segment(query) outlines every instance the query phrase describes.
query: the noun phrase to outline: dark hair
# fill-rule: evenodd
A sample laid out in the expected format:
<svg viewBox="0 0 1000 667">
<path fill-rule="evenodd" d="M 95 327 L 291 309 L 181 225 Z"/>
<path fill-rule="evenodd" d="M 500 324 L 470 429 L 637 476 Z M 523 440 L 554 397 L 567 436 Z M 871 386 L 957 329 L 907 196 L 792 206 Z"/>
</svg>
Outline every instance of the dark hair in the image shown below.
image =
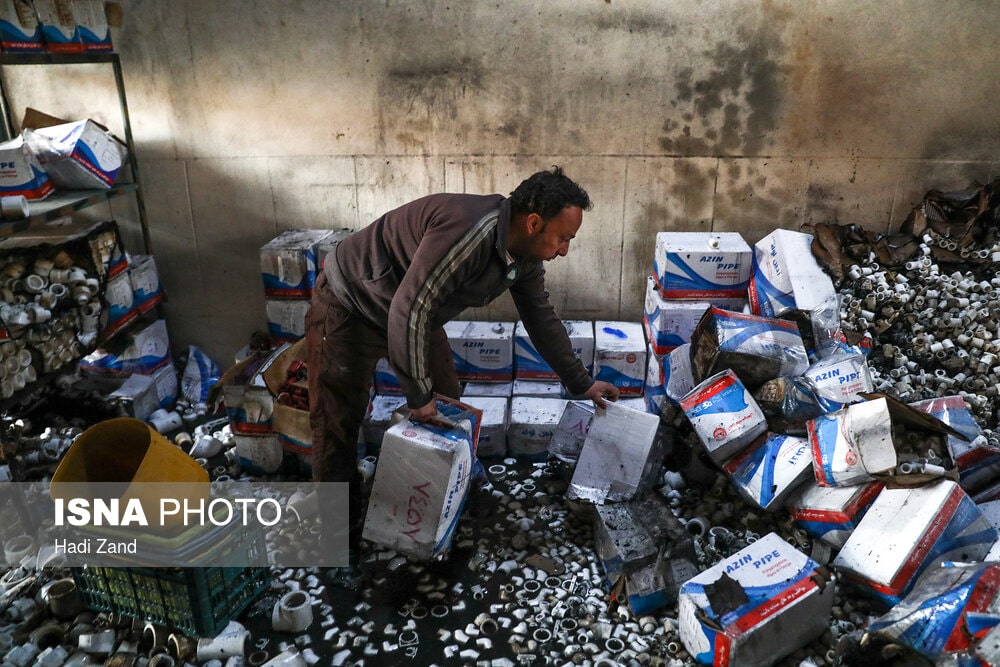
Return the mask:
<svg viewBox="0 0 1000 667">
<path fill-rule="evenodd" d="M 511 194 L 511 206 L 514 213 L 525 214 L 536 213 L 544 220 L 548 220 L 557 215 L 567 206 L 577 206 L 586 211 L 592 207 L 592 203 L 586 191 L 565 175 L 559 166 L 553 166 L 551 171 L 539 171 L 523 181 Z"/>
</svg>

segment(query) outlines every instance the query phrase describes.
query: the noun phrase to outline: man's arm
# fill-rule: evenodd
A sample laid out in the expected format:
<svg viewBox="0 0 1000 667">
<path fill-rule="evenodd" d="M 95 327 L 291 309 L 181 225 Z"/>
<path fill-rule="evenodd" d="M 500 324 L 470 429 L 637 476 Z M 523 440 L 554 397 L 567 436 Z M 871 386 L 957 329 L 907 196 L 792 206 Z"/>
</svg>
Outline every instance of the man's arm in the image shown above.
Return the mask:
<svg viewBox="0 0 1000 667">
<path fill-rule="evenodd" d="M 601 407 L 605 407 L 605 399 L 617 400 L 619 392 L 615 386 L 603 381 L 595 381 L 573 350 L 571 341 L 565 327 L 552 306 L 544 282 L 544 269 L 540 262 L 527 272 L 509 289 L 521 319 L 534 346 L 572 394 L 585 396 Z"/>
<path fill-rule="evenodd" d="M 491 243 L 496 217 L 486 216 L 457 239 L 449 228 L 430 228 L 425 234 L 392 300 L 389 311 L 387 334 L 389 359 L 403 387 L 413 417 L 422 418 L 435 414 L 428 356 L 430 335 L 436 311 L 445 298 L 460 288 L 469 277 L 470 268 L 480 263 L 483 253 L 491 253 Z"/>
</svg>

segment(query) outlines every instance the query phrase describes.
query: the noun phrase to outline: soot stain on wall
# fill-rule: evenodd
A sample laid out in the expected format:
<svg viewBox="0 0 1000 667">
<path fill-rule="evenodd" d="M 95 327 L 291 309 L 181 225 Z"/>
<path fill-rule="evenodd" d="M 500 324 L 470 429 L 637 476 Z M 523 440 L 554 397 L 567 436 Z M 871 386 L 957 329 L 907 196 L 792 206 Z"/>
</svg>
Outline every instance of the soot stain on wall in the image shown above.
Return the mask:
<svg viewBox="0 0 1000 667">
<path fill-rule="evenodd" d="M 778 115 L 783 99 L 783 83 L 779 61 L 785 51 L 780 36 L 772 27 L 766 27 L 749 34 L 742 30 L 738 42 L 720 42 L 704 54 L 711 65 L 705 74 L 696 73 L 692 68 L 681 69 L 675 82 L 675 108 L 692 107 L 699 127 L 678 123 L 674 117 L 666 119 L 662 127 L 663 134 L 659 141 L 660 147 L 666 154 L 687 155 L 759 155 L 771 142 L 769 136 L 776 128 Z"/>
<path fill-rule="evenodd" d="M 443 65 L 428 64 L 423 66 L 390 69 L 381 76 L 377 84 L 377 136 L 380 150 L 394 152 L 388 147 L 398 141 L 402 149 L 426 152 L 424 147 L 435 142 L 437 133 L 446 131 L 451 135 L 467 133 L 469 128 L 463 126 L 462 110 L 467 107 L 463 100 L 484 90 L 484 76 L 482 67 L 470 58 L 464 58 L 459 62 Z M 507 132 L 517 131 L 508 127 Z"/>
</svg>

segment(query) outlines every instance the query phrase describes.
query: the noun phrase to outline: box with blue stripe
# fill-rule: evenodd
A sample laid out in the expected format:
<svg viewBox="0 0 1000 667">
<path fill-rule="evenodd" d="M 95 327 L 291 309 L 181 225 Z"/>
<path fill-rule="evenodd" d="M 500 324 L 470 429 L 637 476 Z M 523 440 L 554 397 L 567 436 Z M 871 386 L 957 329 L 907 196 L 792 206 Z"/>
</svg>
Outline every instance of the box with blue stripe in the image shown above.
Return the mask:
<svg viewBox="0 0 1000 667">
<path fill-rule="evenodd" d="M 826 569 L 796 549 L 775 533 L 770 533 L 684 583 L 679 594 L 679 633 L 684 646 L 697 662 L 721 667 L 734 666 L 742 667 L 771 665 L 804 646 L 827 630 L 835 593 L 835 586 Z"/>
<path fill-rule="evenodd" d="M 751 248 L 738 232 L 660 232 L 656 235 L 654 255 L 654 277 L 664 297 L 675 299 L 696 299 L 732 297 L 738 298 L 745 297 L 751 270 Z"/>
</svg>

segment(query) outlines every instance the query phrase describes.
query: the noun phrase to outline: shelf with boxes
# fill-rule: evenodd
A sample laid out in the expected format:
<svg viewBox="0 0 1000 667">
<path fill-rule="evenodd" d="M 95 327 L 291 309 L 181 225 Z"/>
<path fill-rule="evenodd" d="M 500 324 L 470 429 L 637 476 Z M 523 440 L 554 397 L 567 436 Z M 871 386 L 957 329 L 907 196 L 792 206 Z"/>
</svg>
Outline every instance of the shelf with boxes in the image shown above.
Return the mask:
<svg viewBox="0 0 1000 667">
<path fill-rule="evenodd" d="M 0 239 L 0 401 L 12 401 L 56 375 L 74 369 L 74 363 L 99 345 L 103 345 L 138 321 L 152 318 L 163 297 L 152 256 L 127 256 L 115 221 L 97 223 L 79 222 L 50 227 L 34 233 L 23 233 Z"/>
<path fill-rule="evenodd" d="M 3 219 L 0 223 L 0 236 L 20 232 L 123 195 L 133 196 L 136 205 L 145 253 L 151 253 L 148 222 L 135 152 L 121 63 L 118 54 L 109 52 L 55 53 L 5 53 L 0 53 L 0 109 L 3 113 L 5 141 L 0 147 L 0 161 L 10 164 L 0 175 L 0 195 L 4 195 Z M 28 108 L 20 124 L 21 133 L 16 133 L 3 74 L 8 66 L 71 66 L 88 64 L 111 64 L 122 124 L 123 140 L 116 137 L 104 127 L 89 119 L 67 121 Z M 20 199 L 20 207 L 7 197 L 16 196 Z"/>
</svg>

